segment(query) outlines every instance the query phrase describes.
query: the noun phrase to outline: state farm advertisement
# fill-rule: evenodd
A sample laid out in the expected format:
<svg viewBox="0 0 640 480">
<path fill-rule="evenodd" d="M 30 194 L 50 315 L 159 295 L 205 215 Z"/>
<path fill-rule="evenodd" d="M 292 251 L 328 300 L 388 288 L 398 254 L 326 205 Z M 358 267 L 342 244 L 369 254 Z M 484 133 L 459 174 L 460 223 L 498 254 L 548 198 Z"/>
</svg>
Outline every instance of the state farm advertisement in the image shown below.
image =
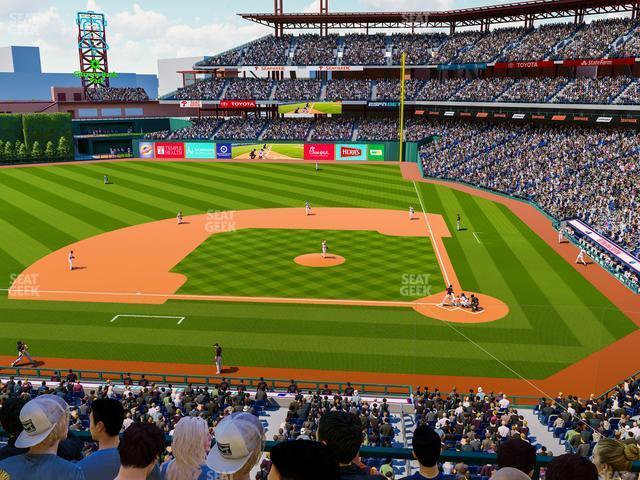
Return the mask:
<svg viewBox="0 0 640 480">
<path fill-rule="evenodd" d="M 336 144 L 335 147 L 336 156 L 336 160 L 367 160 L 367 145 L 363 144 Z"/>
<path fill-rule="evenodd" d="M 184 143 L 169 143 L 159 142 L 155 144 L 155 158 L 185 158 L 185 150 Z"/>
<path fill-rule="evenodd" d="M 572 60 L 565 60 L 561 63 L 565 66 L 575 67 L 586 66 L 603 66 L 626 65 L 631 65 L 635 63 L 636 59 L 634 58 L 611 58 L 607 59 L 594 59 Z"/>
<path fill-rule="evenodd" d="M 220 100 L 220 108 L 227 109 L 256 109 L 256 100 Z"/>
<path fill-rule="evenodd" d="M 304 160 L 335 160 L 335 148 L 334 144 L 304 144 Z"/>
</svg>

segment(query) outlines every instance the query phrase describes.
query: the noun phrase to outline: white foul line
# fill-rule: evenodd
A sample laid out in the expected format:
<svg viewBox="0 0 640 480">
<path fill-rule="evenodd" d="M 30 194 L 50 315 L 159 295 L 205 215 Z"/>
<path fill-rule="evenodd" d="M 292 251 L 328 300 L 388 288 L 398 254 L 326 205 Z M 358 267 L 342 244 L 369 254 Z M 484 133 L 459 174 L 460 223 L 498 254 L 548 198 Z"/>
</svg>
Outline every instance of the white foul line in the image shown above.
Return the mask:
<svg viewBox="0 0 640 480">
<path fill-rule="evenodd" d="M 173 319 L 178 319 L 177 325 L 180 325 L 185 318 L 184 316 L 168 316 L 146 315 L 123 314 L 122 314 L 118 314 L 113 317 L 109 322 L 115 322 L 115 320 L 121 317 L 126 318 L 124 317 L 133 318 L 152 318 Z"/>
<path fill-rule="evenodd" d="M 479 239 L 477 235 L 477 233 L 483 233 L 481 232 L 473 232 L 473 235 L 477 242 L 481 244 L 482 243 Z"/>
<path fill-rule="evenodd" d="M 432 229 L 430 223 L 428 219 L 428 215 L 423 203 L 422 198 L 417 188 L 416 183 L 414 179 L 413 184 L 421 206 L 429 232 L 430 238 L 435 251 L 442 272 L 445 278 L 445 282 L 447 286 L 450 285 L 450 282 L 443 262 L 438 247 L 437 243 L 435 240 Z"/>
</svg>

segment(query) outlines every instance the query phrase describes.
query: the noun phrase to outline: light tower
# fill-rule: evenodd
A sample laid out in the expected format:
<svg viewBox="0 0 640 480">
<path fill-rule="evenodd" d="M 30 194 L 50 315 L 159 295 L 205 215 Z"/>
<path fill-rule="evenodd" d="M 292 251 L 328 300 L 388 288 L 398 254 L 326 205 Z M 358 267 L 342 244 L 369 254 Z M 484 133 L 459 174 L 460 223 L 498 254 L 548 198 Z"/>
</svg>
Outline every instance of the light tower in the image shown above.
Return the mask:
<svg viewBox="0 0 640 480">
<path fill-rule="evenodd" d="M 78 27 L 78 46 L 80 70 L 74 73 L 80 78 L 85 91 L 92 88 L 109 87 L 109 79 L 117 75 L 109 73 L 107 52 L 109 48 L 106 38 L 106 29 L 107 23 L 104 14 L 87 11 L 77 13 L 76 23 Z"/>
</svg>

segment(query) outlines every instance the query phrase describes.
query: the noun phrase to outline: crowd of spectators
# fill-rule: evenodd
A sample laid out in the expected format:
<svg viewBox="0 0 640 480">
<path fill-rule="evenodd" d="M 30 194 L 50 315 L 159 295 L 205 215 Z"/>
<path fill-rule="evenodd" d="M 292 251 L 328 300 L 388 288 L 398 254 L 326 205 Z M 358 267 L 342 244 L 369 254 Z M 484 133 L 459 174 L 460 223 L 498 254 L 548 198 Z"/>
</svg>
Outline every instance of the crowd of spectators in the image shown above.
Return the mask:
<svg viewBox="0 0 640 480">
<path fill-rule="evenodd" d="M 311 140 L 327 141 L 350 140 L 353 134 L 354 124 L 353 120 L 349 119 L 323 118 L 315 122 L 313 131 L 311 135 Z"/>
<path fill-rule="evenodd" d="M 89 99 L 94 102 L 141 102 L 148 101 L 149 97 L 144 89 L 140 87 L 99 87 L 87 89 L 87 95 Z"/>
<path fill-rule="evenodd" d="M 500 56 L 498 60 L 507 62 L 516 61 L 540 61 L 546 59 L 552 52 L 554 47 L 564 40 L 571 36 L 576 29 L 576 25 L 571 23 L 555 23 L 538 26 L 534 29 L 530 29 L 527 33 L 515 47 L 506 51 Z"/>
<path fill-rule="evenodd" d="M 591 78 L 585 77 L 577 78 L 566 85 L 555 97 L 554 103 L 588 103 L 611 104 L 621 92 L 625 90 L 633 80 L 631 77 L 623 76 L 613 77 Z"/>
<path fill-rule="evenodd" d="M 291 79 L 289 80 L 281 80 L 276 83 L 274 96 L 274 100 L 283 101 L 312 101 L 317 100 L 320 98 L 322 87 L 322 80 L 304 79 Z"/>
<path fill-rule="evenodd" d="M 542 77 L 540 78 L 522 78 L 512 82 L 503 92 L 497 100 L 504 102 L 527 102 L 546 103 L 550 101 L 561 89 L 565 87 L 570 80 L 565 77 Z"/>
<path fill-rule="evenodd" d="M 240 100 L 265 100 L 270 98 L 273 85 L 272 80 L 266 79 L 252 79 L 239 78 L 235 79 L 229 80 L 229 85 L 223 96 L 227 99 Z"/>
<path fill-rule="evenodd" d="M 497 78 L 478 79 L 474 79 L 469 81 L 455 92 L 450 99 L 452 101 L 492 101 L 500 97 L 505 90 L 510 87 L 515 80 L 510 78 Z"/>
<path fill-rule="evenodd" d="M 397 65 L 401 63 L 401 54 L 406 51 L 406 65 L 419 65 L 430 64 L 435 49 L 440 47 L 448 38 L 446 34 L 442 33 L 413 34 L 405 33 L 400 34 L 393 34 L 391 40 L 393 45 L 392 54 L 392 60 L 393 64 Z"/>
<path fill-rule="evenodd" d="M 297 37 L 293 58 L 293 64 L 298 65 L 324 66 L 329 65 L 335 65 L 337 56 L 337 48 L 339 36 L 336 34 L 331 34 L 324 37 L 320 37 L 314 34 L 303 34 Z"/>
<path fill-rule="evenodd" d="M 629 18 L 617 18 L 611 19 L 596 20 L 588 24 L 583 25 L 572 37 L 572 41 L 567 43 L 550 56 L 554 59 L 573 59 L 602 58 L 609 51 L 612 44 L 616 39 L 629 31 L 634 25 L 636 21 Z"/>
<path fill-rule="evenodd" d="M 267 124 L 267 120 L 260 118 L 248 118 L 244 119 L 238 118 L 233 118 L 225 121 L 215 134 L 214 138 L 217 139 L 236 140 L 257 139 Z"/>
<path fill-rule="evenodd" d="M 342 65 L 384 65 L 386 62 L 385 51 L 386 53 L 386 35 L 381 33 L 371 35 L 361 34 L 347 34 L 344 38 L 344 49 L 342 59 Z"/>
<path fill-rule="evenodd" d="M 336 79 L 327 82 L 326 97 L 327 100 L 368 101 L 371 96 L 371 83 L 369 80 L 353 79 Z"/>
<path fill-rule="evenodd" d="M 366 141 L 398 141 L 398 122 L 394 119 L 386 119 L 363 119 L 359 124 L 357 128 L 357 140 Z"/>
<path fill-rule="evenodd" d="M 513 27 L 511 28 L 505 28 L 495 29 L 481 38 L 469 48 L 462 51 L 455 60 L 458 63 L 483 62 L 490 62 L 496 59 L 506 48 L 519 40 L 525 33 L 524 27 Z"/>
<path fill-rule="evenodd" d="M 146 133 L 144 137 L 146 139 L 167 140 L 190 139 L 208 139 L 212 138 L 215 132 L 221 125 L 223 123 L 221 119 L 210 117 L 203 117 L 199 119 L 192 117 L 190 126 L 181 128 L 173 131 L 167 130 Z"/>
<path fill-rule="evenodd" d="M 234 66 L 239 64 L 241 60 L 242 56 L 242 49 L 238 48 L 212 57 L 206 57 L 200 62 L 195 65 L 199 66 Z"/>
<path fill-rule="evenodd" d="M 222 94 L 225 84 L 225 79 L 212 79 L 200 81 L 182 88 L 178 88 L 175 95 L 175 99 L 180 100 L 190 100 L 194 99 L 203 100 L 218 100 Z"/>
<path fill-rule="evenodd" d="M 477 31 L 467 31 L 457 33 L 449 37 L 445 43 L 441 46 L 433 56 L 431 64 L 443 64 L 452 62 L 457 57 L 460 52 L 473 47 L 485 34 Z"/>
<path fill-rule="evenodd" d="M 268 36 L 263 38 L 249 45 L 243 55 L 242 64 L 247 65 L 287 65 L 288 55 L 291 39 L 291 35 L 284 35 L 280 37 Z"/>
<path fill-rule="evenodd" d="M 640 171 L 637 158 L 640 151 L 639 134 L 631 130 L 604 130 L 591 128 L 496 124 L 491 125 L 468 122 L 461 122 L 451 126 L 444 134 L 442 140 L 426 145 L 421 155 L 424 172 L 429 176 L 455 179 L 532 200 L 558 220 L 573 217 L 579 218 L 635 255 L 640 254 L 640 200 L 638 182 Z"/>
<path fill-rule="evenodd" d="M 262 136 L 263 140 L 306 140 L 313 123 L 311 119 L 276 119 L 269 122 Z"/>
<path fill-rule="evenodd" d="M 636 57 L 640 56 L 640 25 L 638 25 L 634 31 L 622 42 L 619 44 L 614 45 L 614 49 L 608 53 L 610 57 Z"/>
</svg>

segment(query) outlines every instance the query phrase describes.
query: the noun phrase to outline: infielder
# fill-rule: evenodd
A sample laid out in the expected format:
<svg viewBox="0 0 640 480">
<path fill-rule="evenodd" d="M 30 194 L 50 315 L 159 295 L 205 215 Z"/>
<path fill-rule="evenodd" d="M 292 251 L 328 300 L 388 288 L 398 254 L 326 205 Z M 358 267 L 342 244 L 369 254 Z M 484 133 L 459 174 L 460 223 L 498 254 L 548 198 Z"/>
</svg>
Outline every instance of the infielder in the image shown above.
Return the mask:
<svg viewBox="0 0 640 480">
<path fill-rule="evenodd" d="M 74 268 L 73 262 L 75 258 L 73 250 L 71 250 L 68 255 L 69 268 L 71 272 Z"/>
<path fill-rule="evenodd" d="M 459 212 L 457 215 L 456 226 L 457 224 L 457 231 L 460 231 L 461 227 L 461 218 Z"/>
<path fill-rule="evenodd" d="M 309 216 L 311 213 L 310 201 L 306 201 L 305 206 L 305 211 L 307 216 Z"/>
<path fill-rule="evenodd" d="M 182 212 L 180 210 L 177 214 L 177 220 L 178 224 L 182 224 L 183 220 Z"/>
<path fill-rule="evenodd" d="M 11 363 L 11 367 L 13 367 L 21 361 L 26 356 L 30 364 L 35 364 L 34 359 L 30 355 L 28 351 L 28 345 L 21 341 L 17 341 L 17 349 L 18 357 Z"/>
<path fill-rule="evenodd" d="M 586 266 L 587 264 L 587 263 L 584 257 L 585 253 L 586 253 L 584 249 L 581 248 L 576 259 L 576 263 L 581 263 Z"/>
<path fill-rule="evenodd" d="M 322 257 L 325 258 L 328 251 L 328 248 L 326 240 L 323 240 L 322 243 Z"/>
<path fill-rule="evenodd" d="M 415 211 L 414 208 L 415 207 L 410 206 L 409 209 L 409 219 L 412 220 L 413 220 Z"/>
</svg>

